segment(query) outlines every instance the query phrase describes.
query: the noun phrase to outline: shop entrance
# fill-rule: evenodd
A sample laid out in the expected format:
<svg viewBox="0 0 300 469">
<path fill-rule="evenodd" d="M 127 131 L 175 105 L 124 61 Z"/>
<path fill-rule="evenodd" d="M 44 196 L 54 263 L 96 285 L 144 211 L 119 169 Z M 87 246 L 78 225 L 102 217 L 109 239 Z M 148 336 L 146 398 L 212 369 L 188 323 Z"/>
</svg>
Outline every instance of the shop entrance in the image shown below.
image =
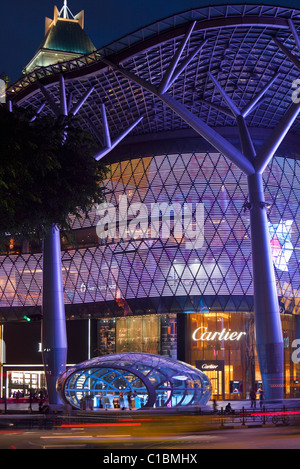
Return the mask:
<svg viewBox="0 0 300 469">
<path fill-rule="evenodd" d="M 210 360 L 206 361 L 202 360 L 203 361 L 196 361 L 196 367 L 206 374 L 210 381 L 212 385 L 212 399 L 223 400 L 225 399 L 225 394 L 224 371 L 224 361 L 220 360 Z"/>
<path fill-rule="evenodd" d="M 43 389 L 46 389 L 46 383 L 44 373 L 43 371 L 21 371 L 7 370 L 7 382 L 3 386 L 3 390 L 6 389 L 6 398 L 14 398 L 18 394 L 21 398 L 25 398 L 29 397 L 31 391 L 37 392 Z"/>
<path fill-rule="evenodd" d="M 211 382 L 212 386 L 212 398 L 218 399 L 222 398 L 222 371 L 219 371 L 215 370 L 213 371 L 209 371 L 205 373 Z"/>
</svg>

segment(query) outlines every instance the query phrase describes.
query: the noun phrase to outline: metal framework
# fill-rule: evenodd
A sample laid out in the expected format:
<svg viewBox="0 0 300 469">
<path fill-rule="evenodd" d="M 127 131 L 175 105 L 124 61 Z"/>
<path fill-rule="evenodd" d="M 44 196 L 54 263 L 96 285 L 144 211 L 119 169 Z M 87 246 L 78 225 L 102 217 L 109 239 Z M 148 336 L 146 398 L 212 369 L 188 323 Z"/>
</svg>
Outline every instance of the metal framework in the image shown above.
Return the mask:
<svg viewBox="0 0 300 469">
<path fill-rule="evenodd" d="M 206 375 L 202 372 L 184 363 L 176 361 L 166 357 L 142 353 L 124 353 L 95 358 L 77 365 L 68 370 L 59 377 L 58 384 L 58 392 L 62 400 L 76 408 L 80 408 L 82 399 L 87 398 L 97 401 L 96 408 L 101 403 L 104 408 L 114 408 L 113 400 L 117 400 L 121 407 L 131 407 L 131 396 L 135 396 L 139 403 L 135 407 L 166 407 L 205 406 L 211 397 L 212 386 Z"/>
<path fill-rule="evenodd" d="M 120 141 L 117 136 L 122 128 L 128 129 L 129 120 L 137 122 L 144 116 L 141 126 L 132 133 L 136 136 L 191 127 L 195 132 L 237 166 L 247 177 L 249 196 L 246 206 L 250 211 L 257 347 L 262 375 L 267 399 L 281 398 L 283 391 L 283 343 L 273 265 L 268 235 L 266 209 L 262 175 L 290 129 L 298 134 L 300 125 L 295 122 L 300 110 L 300 104 L 291 104 L 291 85 L 299 72 L 299 38 L 297 32 L 299 12 L 291 9 L 275 7 L 241 5 L 208 8 L 190 11 L 155 24 L 92 54 L 63 64 L 59 64 L 36 71 L 20 80 L 10 91 L 9 96 L 15 104 L 35 107 L 40 110 L 42 96 L 47 102 L 40 112 L 47 113 L 51 110 L 57 114 L 56 100 L 60 102 L 60 112 L 65 115 L 67 108 L 64 82 L 68 87 L 73 103 L 79 103 L 82 126 L 97 134 L 101 119 L 104 133 L 103 148 L 97 157 L 102 157 Z M 239 146 L 223 136 L 227 128 L 238 128 Z M 267 137 L 256 144 L 255 129 L 265 127 Z M 92 85 L 95 91 L 93 102 L 83 106 L 87 96 Z M 276 84 L 277 96 L 270 96 Z M 103 101 L 109 113 L 104 112 Z M 128 135 L 125 129 L 121 136 Z"/>
</svg>

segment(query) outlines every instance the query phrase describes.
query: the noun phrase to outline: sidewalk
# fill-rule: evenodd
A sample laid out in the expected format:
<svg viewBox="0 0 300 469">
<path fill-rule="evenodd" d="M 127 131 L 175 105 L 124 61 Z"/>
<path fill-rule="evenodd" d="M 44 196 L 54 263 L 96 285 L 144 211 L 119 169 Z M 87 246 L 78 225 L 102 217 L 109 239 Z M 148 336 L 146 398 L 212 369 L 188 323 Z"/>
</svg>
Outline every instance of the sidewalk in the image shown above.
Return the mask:
<svg viewBox="0 0 300 469">
<path fill-rule="evenodd" d="M 273 402 L 263 401 L 262 405 L 266 410 L 273 409 L 277 410 L 285 408 L 290 409 L 300 409 L 300 399 L 284 399 L 278 402 L 279 401 Z M 217 401 L 217 408 L 219 412 L 223 408 L 224 410 L 229 401 L 233 410 L 241 410 L 242 408 L 247 409 L 251 409 L 251 400 L 250 399 L 246 400 L 235 400 Z M 260 402 L 258 398 L 256 401 L 256 410 L 260 410 Z M 212 402 L 210 401 L 206 407 L 206 409 L 212 408 Z"/>
<path fill-rule="evenodd" d="M 30 406 L 29 402 L 20 402 L 18 403 L 15 402 L 11 403 L 7 403 L 6 408 L 7 412 L 12 413 L 30 413 L 29 410 L 30 410 Z M 37 403 L 32 403 L 31 406 L 31 411 L 34 413 L 38 413 L 39 409 L 39 404 Z M 5 412 L 5 405 L 4 403 L 0 403 L 0 419 L 2 414 Z"/>
<path fill-rule="evenodd" d="M 21 414 L 26 415 L 37 414 L 39 409 L 38 407 L 38 403 L 31 403 L 31 413 L 29 403 L 18 403 L 14 402 L 12 403 L 7 403 L 7 414 Z M 300 409 L 300 399 L 285 399 L 280 402 L 271 402 L 263 401 L 263 406 L 267 410 L 273 409 L 278 410 L 285 408 L 288 409 Z M 226 406 L 229 401 L 233 410 L 240 410 L 244 409 L 247 410 L 251 409 L 251 399 L 246 400 L 235 400 L 217 401 L 217 410 L 220 411 L 223 407 L 224 411 Z M 173 413 L 179 412 L 182 413 L 195 410 L 194 406 L 191 410 L 187 407 L 178 409 L 175 408 L 171 409 L 153 409 L 154 412 L 161 411 Z M 213 402 L 209 401 L 207 405 L 200 410 L 204 413 L 213 411 Z M 126 412 L 138 413 L 147 411 L 151 413 L 152 409 L 141 409 L 139 410 L 131 410 L 133 411 L 126 410 Z M 5 413 L 5 408 L 3 403 L 0 403 L 0 419 Z M 257 398 L 256 403 L 256 409 L 260 411 L 260 402 Z M 108 413 L 113 413 L 115 409 L 108 409 Z M 94 412 L 100 413 L 101 411 L 98 410 Z"/>
</svg>

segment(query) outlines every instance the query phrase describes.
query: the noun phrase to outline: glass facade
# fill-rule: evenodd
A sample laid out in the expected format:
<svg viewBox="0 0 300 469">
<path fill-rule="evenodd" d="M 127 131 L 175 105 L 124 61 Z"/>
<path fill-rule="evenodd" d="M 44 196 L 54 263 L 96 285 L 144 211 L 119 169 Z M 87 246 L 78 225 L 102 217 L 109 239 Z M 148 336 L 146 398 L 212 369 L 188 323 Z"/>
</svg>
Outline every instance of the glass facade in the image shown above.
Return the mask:
<svg viewBox="0 0 300 469">
<path fill-rule="evenodd" d="M 220 398 L 246 397 L 250 386 L 258 386 L 261 380 L 254 346 L 252 265 L 249 226 L 249 213 L 243 209 L 248 196 L 245 177 L 219 153 L 205 153 L 161 154 L 154 156 L 140 157 L 112 163 L 106 183 L 107 191 L 106 205 L 98 207 L 88 215 L 73 221 L 74 235 L 79 245 L 76 249 L 63 243 L 62 257 L 64 290 L 67 317 L 72 319 L 89 317 L 97 320 L 97 343 L 93 355 L 104 355 L 127 352 L 159 354 L 182 359 L 200 369 L 208 360 L 211 368 L 207 370 L 212 381 L 214 395 Z M 270 238 L 277 284 L 278 298 L 282 314 L 285 345 L 285 394 L 292 397 L 298 394 L 298 376 L 296 366 L 291 360 L 292 338 L 296 338 L 296 319 L 299 312 L 300 256 L 298 247 L 300 235 L 299 203 L 300 199 L 300 162 L 294 159 L 275 157 L 264 174 L 266 200 L 271 204 L 268 210 Z M 0 257 L 0 295 L 2 320 L 11 319 L 21 311 L 20 306 L 40 308 L 41 302 L 42 268 L 42 253 L 5 256 Z M 238 341 L 192 341 L 193 327 L 220 333 L 223 329 L 246 333 Z M 180 314 L 188 319 L 184 336 L 178 325 Z"/>
<path fill-rule="evenodd" d="M 66 305 L 100 303 L 108 310 L 114 305 L 129 314 L 198 311 L 204 306 L 223 311 L 253 311 L 253 296 L 249 215 L 243 208 L 248 196 L 245 177 L 218 153 L 191 153 L 182 154 L 162 155 L 135 159 L 112 164 L 106 184 L 108 192 L 107 201 L 115 218 L 115 225 L 108 230 L 105 221 L 108 211 L 101 207 L 73 223 L 74 233 L 78 230 L 86 230 L 86 236 L 82 238 L 82 247 L 64 250 L 62 254 L 64 288 Z M 299 161 L 275 157 L 265 175 L 266 200 L 270 203 L 269 216 L 270 240 L 273 254 L 279 297 L 282 310 L 298 314 L 300 274 L 299 267 L 299 230 L 300 170 Z M 42 254 L 17 254 L 13 256 L 0 256 L 0 310 L 5 320 L 7 313 L 14 314 L 14 310 L 5 308 L 24 306 L 41 306 Z M 98 245 L 84 247 L 89 238 L 87 232 L 93 232 L 93 241 L 98 240 Z M 191 225 L 185 225 L 182 217 L 190 211 Z M 164 205 L 175 210 L 163 213 L 156 210 Z M 142 204 L 144 211 L 142 218 L 136 211 Z M 126 224 L 122 218 L 125 207 L 127 212 Z M 148 299 L 147 306 L 141 304 L 140 299 Z"/>
<path fill-rule="evenodd" d="M 160 353 L 160 317 L 155 315 L 151 316 L 145 316 L 129 318 L 118 318 L 116 325 L 116 353 L 131 352 L 144 352 L 156 354 Z"/>
<path fill-rule="evenodd" d="M 209 377 L 212 385 L 212 396 L 216 399 L 244 399 L 249 397 L 249 393 L 252 388 L 257 390 L 261 385 L 261 378 L 255 346 L 254 321 L 254 314 L 247 312 L 229 312 L 207 311 L 208 312 L 173 315 L 147 315 L 139 317 L 128 317 L 98 320 L 97 334 L 98 342 L 97 354 L 102 355 L 113 354 L 117 352 L 149 352 L 149 344 L 155 344 L 156 353 L 176 359 L 181 359 L 202 371 Z M 295 316 L 289 314 L 281 315 L 284 338 L 284 396 L 289 397 L 299 397 L 300 365 L 292 361 L 293 343 L 297 336 L 297 320 Z M 146 328 L 147 334 L 143 335 Z"/>
</svg>

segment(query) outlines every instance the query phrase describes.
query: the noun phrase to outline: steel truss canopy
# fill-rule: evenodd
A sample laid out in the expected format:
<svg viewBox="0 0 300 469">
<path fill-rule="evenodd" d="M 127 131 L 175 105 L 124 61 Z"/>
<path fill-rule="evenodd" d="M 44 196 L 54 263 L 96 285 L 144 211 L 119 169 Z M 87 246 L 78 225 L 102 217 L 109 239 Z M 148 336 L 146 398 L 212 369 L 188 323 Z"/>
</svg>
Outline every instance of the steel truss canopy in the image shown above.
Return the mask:
<svg viewBox="0 0 300 469">
<path fill-rule="evenodd" d="M 15 105 L 31 107 L 42 114 L 54 112 L 41 89 L 46 89 L 52 102 L 59 102 L 61 94 L 61 76 L 63 74 L 69 106 L 73 107 L 88 95 L 78 115 L 84 129 L 92 131 L 104 147 L 107 147 L 107 127 L 111 141 L 117 140 L 121 132 L 131 129 L 131 137 L 136 136 L 188 129 L 189 125 L 158 96 L 158 92 L 167 90 L 168 99 L 178 101 L 197 118 L 212 128 L 236 128 L 236 109 L 242 114 L 251 134 L 252 129 L 259 129 L 258 140 L 261 134 L 280 125 L 292 106 L 292 85 L 299 75 L 299 40 L 297 32 L 300 26 L 300 11 L 286 8 L 257 5 L 230 5 L 190 10 L 166 19 L 144 28 L 92 53 L 64 63 L 60 63 L 36 70 L 23 77 L 8 90 L 8 99 Z M 292 135 L 300 133 L 299 122 L 295 121 L 292 127 Z M 103 105 L 107 114 L 103 120 Z M 125 70 L 127 74 L 121 73 L 118 68 Z M 131 125 L 138 122 L 132 131 Z M 147 90 L 144 83 L 150 84 Z M 131 75 L 138 79 L 132 81 Z"/>
</svg>

